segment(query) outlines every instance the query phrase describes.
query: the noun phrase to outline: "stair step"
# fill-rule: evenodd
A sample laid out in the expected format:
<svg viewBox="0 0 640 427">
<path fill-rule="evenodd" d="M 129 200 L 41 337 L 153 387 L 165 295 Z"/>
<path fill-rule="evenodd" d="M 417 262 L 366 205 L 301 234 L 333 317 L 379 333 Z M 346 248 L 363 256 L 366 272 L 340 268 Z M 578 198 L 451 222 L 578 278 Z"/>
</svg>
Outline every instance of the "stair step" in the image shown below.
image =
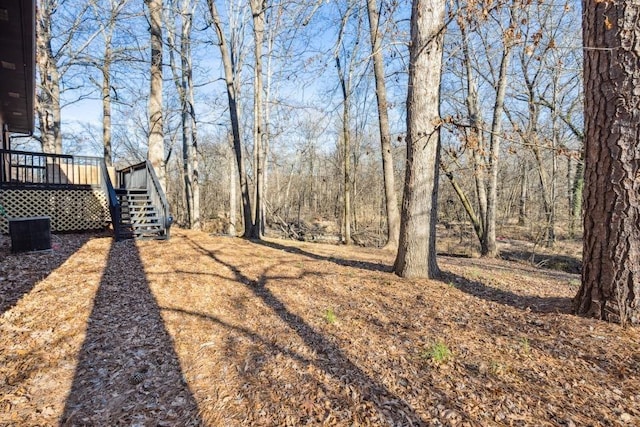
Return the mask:
<svg viewBox="0 0 640 427">
<path fill-rule="evenodd" d="M 155 209 L 155 206 L 150 204 L 146 204 L 148 205 L 131 205 L 127 206 L 128 210 L 132 212 L 138 212 L 145 211 L 151 209 Z"/>
<path fill-rule="evenodd" d="M 151 205 L 151 200 L 136 200 L 134 201 L 128 201 L 126 204 L 129 206 L 144 206 Z"/>
<path fill-rule="evenodd" d="M 135 230 L 142 229 L 161 229 L 160 224 L 156 223 L 132 223 L 131 228 Z"/>
<path fill-rule="evenodd" d="M 147 199 L 150 197 L 147 193 L 143 193 L 141 194 L 133 194 L 123 195 L 123 198 L 130 199 L 130 200 Z"/>
<path fill-rule="evenodd" d="M 115 190 L 116 194 L 127 194 L 131 193 L 133 194 L 140 193 L 144 193 L 148 192 L 147 188 L 116 188 Z"/>
</svg>

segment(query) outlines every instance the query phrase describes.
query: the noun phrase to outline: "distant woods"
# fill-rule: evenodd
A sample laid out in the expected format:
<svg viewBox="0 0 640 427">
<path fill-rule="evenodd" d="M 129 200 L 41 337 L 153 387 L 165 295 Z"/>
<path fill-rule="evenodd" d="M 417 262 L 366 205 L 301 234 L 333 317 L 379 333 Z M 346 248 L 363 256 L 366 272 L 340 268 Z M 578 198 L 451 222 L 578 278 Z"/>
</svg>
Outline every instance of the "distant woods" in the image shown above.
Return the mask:
<svg viewBox="0 0 640 427">
<path fill-rule="evenodd" d="M 407 145 L 417 141 L 407 128 L 409 83 L 412 5 L 408 0 L 310 2 L 253 0 L 91 0 L 81 7 L 72 2 L 38 0 L 38 47 L 37 140 L 44 151 L 101 155 L 116 167 L 149 157 L 161 171 L 176 219 L 183 226 L 261 239 L 264 234 L 396 248 L 400 237 L 400 212 L 406 192 Z M 510 2 L 449 3 L 433 34 L 442 42 L 441 84 L 433 80 L 440 106 L 427 120 L 441 147 L 428 168 L 440 170 L 437 218 L 439 224 L 465 234 L 484 256 L 497 256 L 496 240 L 505 226 L 520 227 L 521 234 L 540 244 L 552 247 L 558 237 L 580 237 L 583 178 L 582 57 L 579 3 L 572 1 L 555 3 L 514 1 Z"/>
</svg>

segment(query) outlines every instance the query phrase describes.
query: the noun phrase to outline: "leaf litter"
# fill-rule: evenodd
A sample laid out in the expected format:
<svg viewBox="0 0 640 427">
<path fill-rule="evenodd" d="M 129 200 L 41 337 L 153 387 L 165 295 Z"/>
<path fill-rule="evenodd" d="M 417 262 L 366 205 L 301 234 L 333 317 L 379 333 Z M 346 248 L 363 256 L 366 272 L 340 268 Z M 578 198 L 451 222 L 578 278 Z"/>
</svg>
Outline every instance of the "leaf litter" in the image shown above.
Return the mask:
<svg viewBox="0 0 640 427">
<path fill-rule="evenodd" d="M 326 425 L 351 426 L 521 426 L 640 425 L 640 350 L 638 330 L 574 316 L 569 312 L 579 277 L 506 261 L 441 256 L 438 261 L 445 275 L 438 281 L 401 279 L 390 273 L 393 254 L 378 250 L 267 239 L 261 243 L 177 229 L 169 241 L 114 242 L 107 235 L 58 235 L 57 249 L 45 254 L 10 255 L 5 237 L 0 242 L 0 383 L 0 425 L 273 426 Z M 433 346 L 441 346 L 447 358 L 434 359 Z"/>
</svg>

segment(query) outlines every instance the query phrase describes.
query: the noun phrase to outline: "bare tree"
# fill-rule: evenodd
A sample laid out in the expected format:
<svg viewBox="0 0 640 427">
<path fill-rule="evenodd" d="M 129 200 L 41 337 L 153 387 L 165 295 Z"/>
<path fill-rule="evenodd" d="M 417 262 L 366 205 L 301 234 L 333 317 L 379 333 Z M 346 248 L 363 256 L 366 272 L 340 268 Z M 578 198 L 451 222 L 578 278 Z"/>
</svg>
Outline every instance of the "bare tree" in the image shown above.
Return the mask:
<svg viewBox="0 0 640 427">
<path fill-rule="evenodd" d="M 264 182 L 265 162 L 266 160 L 263 146 L 265 135 L 265 122 L 263 114 L 263 82 L 262 59 L 262 49 L 264 44 L 266 0 L 249 0 L 253 18 L 254 48 L 254 94 L 253 113 L 254 119 L 253 140 L 254 169 L 255 173 L 254 186 L 254 205 L 253 220 L 251 236 L 258 239 L 262 238 L 264 234 L 264 201 L 263 194 L 265 189 Z"/>
<path fill-rule="evenodd" d="M 112 127 L 112 93 L 114 89 L 112 81 L 112 66 L 130 49 L 124 48 L 119 48 L 115 45 L 116 25 L 123 19 L 123 11 L 129 0 L 107 0 L 106 3 L 95 1 L 90 3 L 94 18 L 103 42 L 101 55 L 93 57 L 89 54 L 82 57 L 82 62 L 98 69 L 102 78 L 99 83 L 92 79 L 100 88 L 102 107 L 102 140 L 103 156 L 107 166 L 113 166 Z"/>
<path fill-rule="evenodd" d="M 200 198 L 197 143 L 198 145 L 196 114 L 195 116 L 192 52 L 191 54 L 193 16 L 196 3 L 191 0 L 182 0 L 176 14 L 180 24 L 180 47 L 178 48 L 175 38 L 176 32 L 173 24 L 167 24 L 167 38 L 170 49 L 169 54 L 171 68 L 180 103 L 183 164 L 182 175 L 184 183 L 184 199 L 186 203 L 187 225 L 193 229 L 200 229 Z M 177 67 L 174 51 L 179 51 L 180 61 L 180 68 Z M 172 16 L 169 22 L 177 20 Z"/>
<path fill-rule="evenodd" d="M 39 80 L 36 97 L 36 114 L 38 118 L 39 135 L 38 139 L 44 152 L 53 153 L 62 153 L 61 107 L 62 80 L 67 72 L 76 64 L 78 55 L 82 53 L 97 35 L 99 31 L 90 31 L 82 28 L 88 4 L 79 5 L 59 4 L 58 0 L 38 0 L 36 11 L 36 64 Z M 63 10 L 67 15 L 60 17 Z M 54 49 L 54 39 L 56 48 Z"/>
<path fill-rule="evenodd" d="M 382 47 L 379 20 L 380 15 L 375 0 L 367 0 L 367 8 L 369 21 L 373 64 L 376 87 L 380 140 L 382 156 L 386 214 L 387 218 L 387 240 L 385 247 L 393 250 L 397 249 L 400 230 L 400 218 L 395 187 L 395 182 L 388 111 L 387 95 Z"/>
<path fill-rule="evenodd" d="M 480 242 L 482 256 L 496 256 L 498 252 L 496 241 L 496 228 L 499 160 L 502 135 L 502 122 L 505 111 L 504 107 L 509 76 L 509 66 L 513 47 L 518 38 L 516 27 L 519 2 L 514 0 L 509 11 L 506 25 L 498 12 L 495 17 L 487 12 L 493 23 L 499 29 L 502 46 L 499 63 L 496 70 L 490 60 L 486 64 L 490 71 L 485 78 L 493 79 L 490 83 L 494 92 L 490 129 L 485 128 L 482 111 L 481 95 L 477 86 L 477 76 L 479 75 L 472 59 L 469 40 L 469 27 L 473 28 L 486 18 L 485 14 L 472 10 L 459 16 L 458 23 L 461 33 L 461 41 L 467 93 L 465 101 L 469 122 L 464 125 L 465 148 L 471 151 L 476 194 L 478 201 L 478 214 L 452 173 L 445 165 L 445 174 L 452 184 L 466 211 L 473 224 L 474 230 Z M 481 38 L 486 50 L 489 42 Z"/>
<path fill-rule="evenodd" d="M 240 111 L 238 95 L 239 93 L 239 71 L 237 67 L 236 58 L 229 46 L 223 28 L 221 19 L 214 0 L 208 0 L 208 4 L 222 59 L 224 72 L 231 125 L 232 135 L 238 173 L 239 174 L 244 226 L 244 230 L 243 237 L 250 239 L 253 227 L 251 202 L 246 170 L 244 162 L 242 138 L 240 130 Z"/>
<path fill-rule="evenodd" d="M 437 202 L 440 138 L 440 125 L 439 102 L 444 29 L 445 2 L 441 0 L 413 0 L 411 20 L 411 35 L 409 73 L 409 86 L 407 100 L 407 162 L 401 218 L 402 218 L 398 253 L 394 265 L 394 272 L 403 277 L 426 277 L 433 278 L 439 276 L 439 269 L 436 261 L 435 232 Z"/>
</svg>

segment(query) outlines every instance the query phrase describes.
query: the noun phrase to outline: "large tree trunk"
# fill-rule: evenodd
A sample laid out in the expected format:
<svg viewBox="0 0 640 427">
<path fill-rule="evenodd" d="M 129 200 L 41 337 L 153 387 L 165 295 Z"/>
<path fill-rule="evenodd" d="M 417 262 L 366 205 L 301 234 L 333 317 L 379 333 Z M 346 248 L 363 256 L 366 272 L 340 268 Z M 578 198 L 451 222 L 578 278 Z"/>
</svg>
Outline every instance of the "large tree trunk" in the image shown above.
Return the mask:
<svg viewBox="0 0 640 427">
<path fill-rule="evenodd" d="M 444 0 L 413 0 L 411 23 L 411 34 L 408 95 L 407 100 L 407 161 L 401 218 L 401 227 L 398 253 L 394 265 L 394 272 L 403 277 L 426 277 L 433 278 L 439 276 L 439 269 L 436 261 L 435 230 L 437 215 L 437 199 L 440 139 L 439 93 L 441 72 L 445 5 Z"/>
<path fill-rule="evenodd" d="M 376 87 L 382 160 L 387 222 L 387 241 L 384 248 L 393 250 L 397 249 L 400 230 L 400 216 L 396 194 L 389 121 L 384 67 L 384 61 L 381 44 L 381 36 L 379 32 L 379 14 L 377 9 L 376 0 L 367 0 L 367 4 L 371 38 L 373 64 Z"/>
<path fill-rule="evenodd" d="M 164 165 L 164 135 L 163 131 L 162 100 L 163 81 L 162 66 L 163 45 L 162 34 L 162 0 L 144 0 L 149 10 L 151 42 L 150 93 L 149 98 L 149 125 L 148 148 L 148 158 L 156 173 L 163 189 L 166 189 L 166 183 Z"/>
<path fill-rule="evenodd" d="M 640 53 L 637 46 L 640 30 L 637 24 L 640 17 L 640 3 L 628 1 L 601 2 L 597 0 L 583 0 L 583 34 L 584 38 L 585 116 L 584 246 L 583 253 L 582 286 L 574 299 L 577 314 L 628 324 L 640 324 L 640 117 L 638 85 L 640 78 Z"/>
</svg>

